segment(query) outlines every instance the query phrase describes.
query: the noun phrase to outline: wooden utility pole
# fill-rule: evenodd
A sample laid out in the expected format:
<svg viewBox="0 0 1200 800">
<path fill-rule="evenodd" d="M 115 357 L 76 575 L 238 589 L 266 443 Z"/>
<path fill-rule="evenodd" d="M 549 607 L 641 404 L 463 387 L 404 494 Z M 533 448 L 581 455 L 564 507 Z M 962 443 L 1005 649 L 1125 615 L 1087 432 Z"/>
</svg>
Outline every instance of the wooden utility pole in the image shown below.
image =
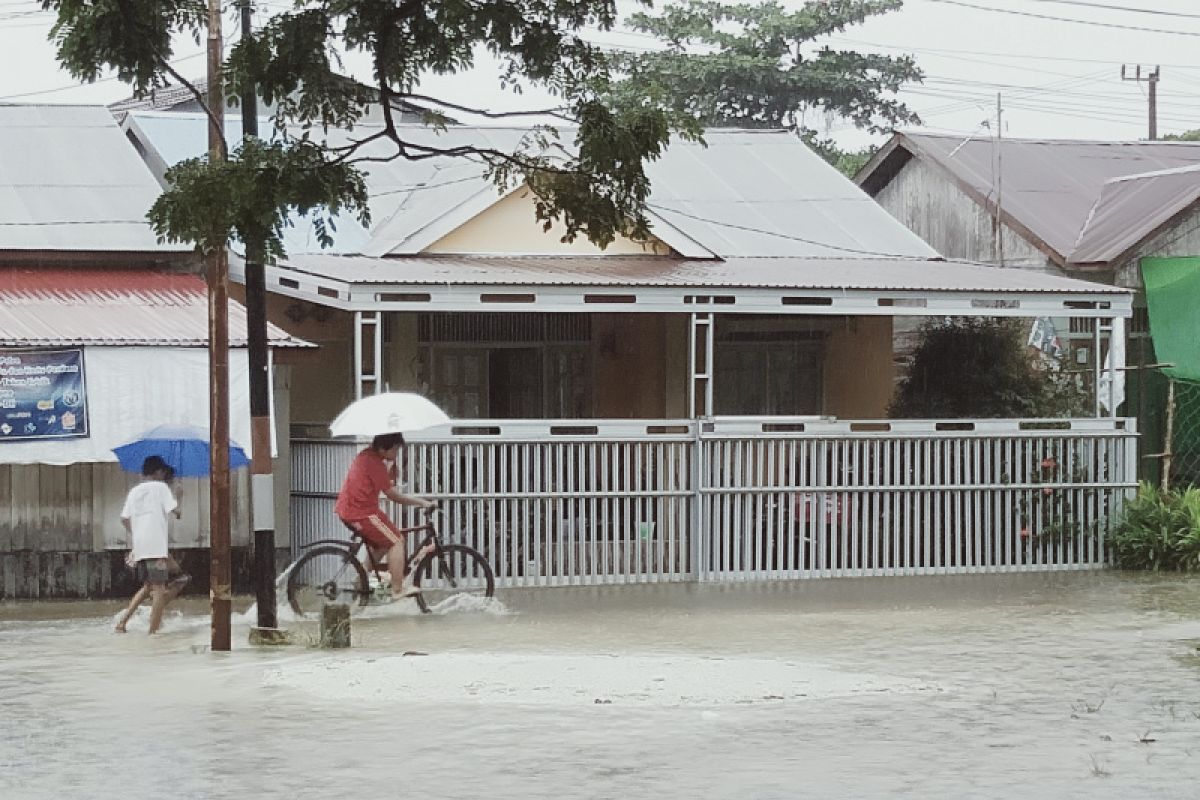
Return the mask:
<svg viewBox="0 0 1200 800">
<path fill-rule="evenodd" d="M 1121 66 L 1121 80 L 1148 83 L 1148 111 L 1149 141 L 1157 140 L 1157 87 L 1160 79 L 1161 69 L 1158 65 L 1151 69 L 1147 67 L 1144 75 L 1142 65 L 1136 65 L 1131 75 L 1125 64 Z"/>
<path fill-rule="evenodd" d="M 1002 110 L 1002 94 L 998 92 L 996 98 L 996 167 L 997 196 L 996 203 L 996 250 L 999 267 L 1005 267 L 1004 245 L 1003 200 L 1003 160 L 1002 156 L 1003 148 L 1002 131 L 1003 127 Z"/>
<path fill-rule="evenodd" d="M 248 340 L 249 386 L 252 450 L 252 522 L 254 533 L 254 569 L 258 628 L 272 630 L 277 627 L 275 580 L 274 489 L 271 444 L 270 373 L 267 326 L 264 250 L 262 241 L 247 241 L 245 257 L 245 288 Z M 258 137 L 256 88 L 247 84 L 241 97 L 242 137 Z M 248 38 L 252 29 L 252 11 L 250 0 L 240 0 L 241 37 Z"/>
<path fill-rule="evenodd" d="M 229 651 L 231 647 L 231 515 L 229 449 L 229 401 L 228 258 L 225 243 L 211 243 L 207 259 L 210 414 L 210 538 L 211 649 L 215 651 Z M 222 162 L 226 156 L 224 137 L 224 98 L 222 80 L 223 49 L 221 7 L 219 0 L 208 0 L 207 75 L 210 119 L 208 142 L 210 163 Z"/>
</svg>

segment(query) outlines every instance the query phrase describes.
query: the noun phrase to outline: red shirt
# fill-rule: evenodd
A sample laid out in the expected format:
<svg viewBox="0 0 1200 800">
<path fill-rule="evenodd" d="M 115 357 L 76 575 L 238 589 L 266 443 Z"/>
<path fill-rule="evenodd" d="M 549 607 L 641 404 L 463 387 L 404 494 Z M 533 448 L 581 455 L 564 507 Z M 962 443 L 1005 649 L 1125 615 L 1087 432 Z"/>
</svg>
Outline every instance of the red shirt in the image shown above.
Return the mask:
<svg viewBox="0 0 1200 800">
<path fill-rule="evenodd" d="M 351 465 L 335 505 L 335 512 L 341 519 L 349 521 L 359 520 L 381 512 L 379 505 L 379 497 L 381 492 L 394 484 L 386 463 L 374 449 L 367 448 L 357 455 Z"/>
</svg>

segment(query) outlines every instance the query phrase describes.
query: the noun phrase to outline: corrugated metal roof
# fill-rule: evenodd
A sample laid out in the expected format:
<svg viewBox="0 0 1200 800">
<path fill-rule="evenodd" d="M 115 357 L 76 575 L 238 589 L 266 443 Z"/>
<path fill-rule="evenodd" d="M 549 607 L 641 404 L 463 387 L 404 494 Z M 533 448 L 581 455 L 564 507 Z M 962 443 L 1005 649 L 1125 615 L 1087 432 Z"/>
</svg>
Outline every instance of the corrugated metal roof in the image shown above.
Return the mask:
<svg viewBox="0 0 1200 800">
<path fill-rule="evenodd" d="M 79 270 L 0 267 L 0 346 L 82 345 L 207 346 L 207 296 L 205 283 L 196 276 L 138 270 Z M 245 308 L 231 300 L 229 308 L 230 342 L 235 347 L 246 347 Z M 269 325 L 268 338 L 274 347 L 307 347 L 311 344 L 293 337 L 275 325 Z"/>
<path fill-rule="evenodd" d="M 1119 189 L 1093 233 L 1081 236 L 1097 205 L 1106 203 L 1101 195 L 1109 181 L 1122 177 L 1200 165 L 1200 144 L 1173 142 L 1111 142 L 1056 140 L 1004 139 L 998 144 L 993 140 L 906 132 L 897 135 L 901 143 L 944 167 L 990 204 L 996 202 L 998 165 L 1002 165 L 1003 213 L 1023 226 L 1066 261 L 1085 263 L 1115 258 L 1161 224 L 1155 203 L 1160 193 L 1174 197 L 1178 184 L 1150 191 Z M 1119 218 L 1109 218 L 1119 210 Z"/>
<path fill-rule="evenodd" d="M 187 252 L 192 248 L 182 245 L 159 245 L 146 218 L 146 213 L 162 191 L 160 186 L 105 107 L 0 105 L 0 250 L 30 251 Z"/>
<path fill-rule="evenodd" d="M 887 255 L 934 257 L 936 253 L 791 133 L 780 131 L 711 130 L 705 133 L 706 145 L 674 141 L 661 158 L 646 165 L 652 188 L 649 211 L 660 222 L 655 234 L 692 256 L 702 255 L 697 247 L 719 257 Z M 340 220 L 333 253 L 377 256 L 416 254 L 444 232 L 465 222 L 501 196 L 483 176 L 479 164 L 447 157 L 412 162 L 404 159 L 364 164 L 372 200 L 373 227 L 366 232 L 352 220 Z M 204 149 L 204 120 L 196 115 L 135 112 L 129 118 L 168 164 L 199 153 Z M 405 138 L 442 148 L 471 144 L 509 152 L 519 147 L 529 130 L 497 127 L 452 126 L 440 133 L 425 125 L 402 126 Z M 301 220 L 284 241 L 290 254 L 321 252 Z M 395 145 L 382 140 L 370 144 L 364 155 L 394 155 Z M 346 132 L 332 131 L 328 140 L 334 145 L 346 142 Z M 352 135 L 362 140 L 376 129 L 359 125 Z M 561 131 L 564 144 L 572 142 L 573 130 Z"/>
<path fill-rule="evenodd" d="M 966 262 L 922 259 L 755 257 L 719 261 L 639 257 L 463 257 L 441 256 L 388 258 L 303 254 L 290 258 L 287 269 L 347 283 L 397 287 L 431 285 L 612 286 L 703 288 L 712 287 L 786 289 L 827 289 L 950 292 L 1030 292 L 1129 295 L 1127 289 L 1017 269 L 1008 270 Z"/>
<path fill-rule="evenodd" d="M 1169 221 L 1200 198 L 1200 165 L 1113 179 L 1106 182 L 1079 236 L 1069 260 L 1076 263 L 1103 263 L 1116 259 L 1150 233 Z"/>
</svg>

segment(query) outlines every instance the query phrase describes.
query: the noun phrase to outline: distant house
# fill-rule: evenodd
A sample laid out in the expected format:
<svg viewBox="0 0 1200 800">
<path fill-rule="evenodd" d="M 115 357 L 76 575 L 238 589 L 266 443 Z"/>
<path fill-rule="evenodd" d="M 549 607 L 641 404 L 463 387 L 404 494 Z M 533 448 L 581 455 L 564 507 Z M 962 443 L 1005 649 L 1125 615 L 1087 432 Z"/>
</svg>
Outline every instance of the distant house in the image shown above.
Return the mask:
<svg viewBox="0 0 1200 800">
<path fill-rule="evenodd" d="M 0 110 L 0 499 L 0 598 L 94 596 L 126 591 L 131 580 L 122 562 L 129 545 L 118 515 L 126 491 L 139 477 L 122 472 L 111 449 L 159 423 L 208 424 L 207 293 L 189 248 L 158 243 L 145 216 L 161 189 L 104 107 L 2 106 Z M 249 446 L 246 334 L 243 308 L 231 303 L 232 436 Z M 207 545 L 206 484 L 187 480 L 184 517 L 171 529 L 172 544 L 185 559 Z M 236 491 L 235 544 L 246 544 L 247 509 L 245 491 Z M 273 348 L 301 348 L 309 345 L 273 327 L 270 336 Z M 286 422 L 286 382 L 277 386 L 277 407 Z M 198 569 L 199 585 L 208 570 Z"/>
<path fill-rule="evenodd" d="M 204 107 L 198 102 L 192 89 L 206 96 L 208 88 L 207 78 L 202 76 L 191 80 L 191 87 L 179 84 L 171 84 L 155 88 L 142 97 L 132 96 L 110 103 L 107 107 L 119 122 L 123 122 L 128 113 L 138 111 L 154 111 L 188 113 L 203 113 Z M 428 112 L 422 106 L 406 101 L 398 101 L 399 109 L 394 115 L 396 122 L 421 123 Z M 383 120 L 377 102 L 368 106 L 362 122 L 379 124 Z M 275 104 L 265 104 L 260 98 L 258 111 L 261 116 L 270 118 L 275 112 Z M 357 85 L 369 98 L 377 95 L 377 90 L 362 84 Z M 226 96 L 227 103 L 232 108 L 238 108 L 238 97 Z M 346 83 L 354 83 L 349 78 Z"/>
<path fill-rule="evenodd" d="M 860 186 L 896 218 L 945 256 L 1090 279 L 1132 288 L 1141 287 L 1137 259 L 1151 255 L 1195 254 L 1200 248 L 1200 142 L 1113 142 L 977 138 L 900 132 L 896 134 L 855 177 Z"/>
<path fill-rule="evenodd" d="M 855 177 L 860 186 L 894 217 L 944 255 L 1009 268 L 1084 279 L 1140 290 L 1143 281 L 1139 266 L 1144 257 L 1200 255 L 1200 142 L 1114 142 L 977 138 L 900 132 L 896 134 Z M 1128 412 L 1141 418 L 1146 452 L 1159 452 L 1161 415 L 1160 380 L 1136 370 L 1128 377 Z M 1144 299 L 1139 293 L 1129 334 L 1127 359 L 1136 366 L 1155 362 Z M 1056 318 L 1055 322 L 1071 363 L 1090 362 L 1093 335 L 1087 321 Z"/>
</svg>

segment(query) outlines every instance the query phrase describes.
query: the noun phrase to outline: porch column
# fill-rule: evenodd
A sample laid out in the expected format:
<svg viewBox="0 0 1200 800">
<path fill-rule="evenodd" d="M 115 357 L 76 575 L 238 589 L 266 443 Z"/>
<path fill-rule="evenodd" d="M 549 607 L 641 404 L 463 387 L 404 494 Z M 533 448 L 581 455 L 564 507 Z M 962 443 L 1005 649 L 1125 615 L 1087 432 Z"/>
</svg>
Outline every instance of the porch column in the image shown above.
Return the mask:
<svg viewBox="0 0 1200 800">
<path fill-rule="evenodd" d="M 1126 371 L 1126 322 L 1124 317 L 1115 317 L 1110 320 L 1109 335 L 1109 353 L 1106 360 L 1107 368 L 1106 375 L 1108 379 L 1102 382 L 1105 394 L 1103 398 L 1108 409 L 1108 417 L 1117 417 L 1117 407 L 1125 398 L 1124 386 Z"/>
<path fill-rule="evenodd" d="M 357 400 L 368 394 L 378 394 L 382 389 L 382 330 L 383 314 L 378 311 L 356 311 L 354 328 L 355 394 Z"/>
<path fill-rule="evenodd" d="M 690 315 L 689 338 L 689 374 L 688 407 L 690 419 L 707 418 L 713 416 L 713 372 L 714 328 L 715 316 L 712 312 L 694 312 Z"/>
</svg>

